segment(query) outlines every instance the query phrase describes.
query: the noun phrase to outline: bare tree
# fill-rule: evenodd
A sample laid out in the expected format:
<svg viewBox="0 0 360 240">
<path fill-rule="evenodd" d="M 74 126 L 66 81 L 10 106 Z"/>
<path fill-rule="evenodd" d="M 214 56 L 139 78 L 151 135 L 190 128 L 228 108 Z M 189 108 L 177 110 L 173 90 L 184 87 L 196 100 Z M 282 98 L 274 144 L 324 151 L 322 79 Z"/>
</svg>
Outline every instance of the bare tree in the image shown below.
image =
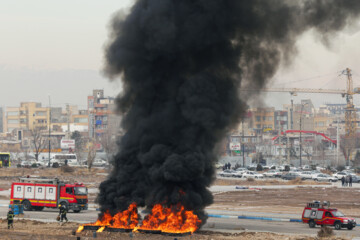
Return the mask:
<svg viewBox="0 0 360 240">
<path fill-rule="evenodd" d="M 108 130 L 100 137 L 99 141 L 103 148 L 106 154 L 106 160 L 109 162 L 111 160 L 118 150 L 118 147 L 116 142 L 117 136 L 113 134 Z"/>
<path fill-rule="evenodd" d="M 71 138 L 75 140 L 75 152 L 77 156 L 79 163 L 81 163 L 80 160 L 83 159 L 85 150 L 86 152 L 86 144 L 88 141 L 88 139 L 81 135 L 82 134 L 78 131 L 74 131 L 72 134 Z"/>
<path fill-rule="evenodd" d="M 89 172 L 91 170 L 94 160 L 96 156 L 96 148 L 94 144 L 93 143 L 89 143 L 88 148 L 87 164 Z"/>
<path fill-rule="evenodd" d="M 46 138 L 42 136 L 42 131 L 46 130 L 46 127 L 42 126 L 36 126 L 38 127 L 34 127 L 31 131 L 30 129 L 31 139 L 35 155 L 36 161 L 38 161 L 39 153 L 45 148 L 46 144 Z"/>
</svg>

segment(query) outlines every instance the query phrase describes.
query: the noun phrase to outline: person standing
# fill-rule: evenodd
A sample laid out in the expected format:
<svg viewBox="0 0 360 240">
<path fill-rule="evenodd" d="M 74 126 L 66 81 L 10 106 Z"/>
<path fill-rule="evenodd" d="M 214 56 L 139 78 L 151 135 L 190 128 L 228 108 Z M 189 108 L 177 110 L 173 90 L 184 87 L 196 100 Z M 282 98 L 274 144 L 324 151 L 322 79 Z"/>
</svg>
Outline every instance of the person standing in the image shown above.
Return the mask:
<svg viewBox="0 0 360 240">
<path fill-rule="evenodd" d="M 344 175 L 341 179 L 342 185 L 343 188 L 345 184 L 345 180 Z"/>
<path fill-rule="evenodd" d="M 7 214 L 8 228 L 9 230 L 11 226 L 12 229 L 14 229 L 13 225 L 14 215 L 15 217 L 14 213 L 10 207 L 9 210 Z"/>
<path fill-rule="evenodd" d="M 65 219 L 67 223 L 68 221 L 68 220 L 66 216 L 67 212 L 67 210 L 65 206 L 61 205 L 59 205 L 59 212 L 60 218 L 60 222 L 63 222 L 64 218 Z"/>
<path fill-rule="evenodd" d="M 347 187 L 349 183 L 349 176 L 348 174 L 345 178 L 345 186 Z"/>
<path fill-rule="evenodd" d="M 352 180 L 353 180 L 351 175 L 349 175 L 349 187 L 352 187 Z"/>
</svg>

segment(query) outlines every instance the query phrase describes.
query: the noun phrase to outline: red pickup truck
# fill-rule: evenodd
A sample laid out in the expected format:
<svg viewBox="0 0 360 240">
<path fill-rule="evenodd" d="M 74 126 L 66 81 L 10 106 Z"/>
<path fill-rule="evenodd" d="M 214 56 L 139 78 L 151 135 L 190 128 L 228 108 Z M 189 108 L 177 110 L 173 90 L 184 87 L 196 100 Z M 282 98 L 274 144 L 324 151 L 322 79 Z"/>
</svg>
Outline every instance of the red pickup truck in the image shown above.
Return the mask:
<svg viewBox="0 0 360 240">
<path fill-rule="evenodd" d="M 356 219 L 347 217 L 335 208 L 330 208 L 330 202 L 325 201 L 322 203 L 319 201 L 315 201 L 311 203 L 308 203 L 304 209 L 302 216 L 302 222 L 308 224 L 310 228 L 314 228 L 316 225 L 325 226 L 334 226 L 336 230 L 340 230 L 342 228 L 346 228 L 352 230 L 356 225 Z"/>
</svg>

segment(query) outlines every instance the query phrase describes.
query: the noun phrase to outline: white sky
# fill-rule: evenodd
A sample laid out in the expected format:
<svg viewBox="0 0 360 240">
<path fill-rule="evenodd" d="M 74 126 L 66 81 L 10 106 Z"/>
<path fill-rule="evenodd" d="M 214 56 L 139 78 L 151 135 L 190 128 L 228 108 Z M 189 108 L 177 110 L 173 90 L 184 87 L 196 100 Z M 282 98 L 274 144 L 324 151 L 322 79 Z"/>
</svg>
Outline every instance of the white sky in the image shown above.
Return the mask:
<svg viewBox="0 0 360 240">
<path fill-rule="evenodd" d="M 91 94 L 92 89 L 100 88 L 105 90 L 105 95 L 115 96 L 121 89 L 120 84 L 111 83 L 101 75 L 103 60 L 103 46 L 107 39 L 109 21 L 113 13 L 121 9 L 127 9 L 132 5 L 133 0 L 108 0 L 104 1 L 86 0 L 66 0 L 60 1 L 38 0 L 1 0 L 0 15 L 0 80 L 2 92 L 0 96 L 0 106 L 18 106 L 21 101 L 38 101 L 47 106 L 49 94 L 53 106 L 64 106 L 65 103 L 76 104 L 81 108 L 86 108 L 86 97 Z M 307 33 L 298 41 L 299 53 L 292 66 L 287 69 L 281 69 L 268 87 L 293 87 L 345 89 L 345 77 L 338 77 L 338 72 L 348 67 L 354 71 L 354 86 L 360 85 L 360 32 L 347 30 L 334 39 L 330 50 L 325 47 L 311 33 Z M 317 107 L 324 103 L 346 102 L 340 96 L 320 94 L 299 94 L 294 99 L 296 103 L 305 98 L 311 98 Z M 280 109 L 283 103 L 290 103 L 290 95 L 286 93 L 268 93 L 264 101 Z M 360 105 L 359 97 L 355 97 L 355 104 Z M 296 81 L 295 83 L 279 84 L 279 83 Z"/>
</svg>

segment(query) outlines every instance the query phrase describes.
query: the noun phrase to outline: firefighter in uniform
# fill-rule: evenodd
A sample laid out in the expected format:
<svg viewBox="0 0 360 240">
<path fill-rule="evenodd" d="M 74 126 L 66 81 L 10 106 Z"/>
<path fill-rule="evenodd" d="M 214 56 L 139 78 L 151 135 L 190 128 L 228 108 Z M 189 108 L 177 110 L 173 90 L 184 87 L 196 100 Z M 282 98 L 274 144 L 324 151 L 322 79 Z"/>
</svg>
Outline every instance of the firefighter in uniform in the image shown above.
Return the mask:
<svg viewBox="0 0 360 240">
<path fill-rule="evenodd" d="M 10 208 L 7 214 L 8 228 L 9 230 L 11 226 L 12 230 L 14 228 L 13 225 L 14 215 L 15 217 L 14 213 L 11 208 Z"/>
<path fill-rule="evenodd" d="M 66 208 L 64 208 L 66 207 L 60 204 L 59 206 L 59 210 L 60 220 L 62 223 L 65 218 L 66 222 L 68 222 L 68 220 L 66 216 L 67 212 Z"/>
</svg>

